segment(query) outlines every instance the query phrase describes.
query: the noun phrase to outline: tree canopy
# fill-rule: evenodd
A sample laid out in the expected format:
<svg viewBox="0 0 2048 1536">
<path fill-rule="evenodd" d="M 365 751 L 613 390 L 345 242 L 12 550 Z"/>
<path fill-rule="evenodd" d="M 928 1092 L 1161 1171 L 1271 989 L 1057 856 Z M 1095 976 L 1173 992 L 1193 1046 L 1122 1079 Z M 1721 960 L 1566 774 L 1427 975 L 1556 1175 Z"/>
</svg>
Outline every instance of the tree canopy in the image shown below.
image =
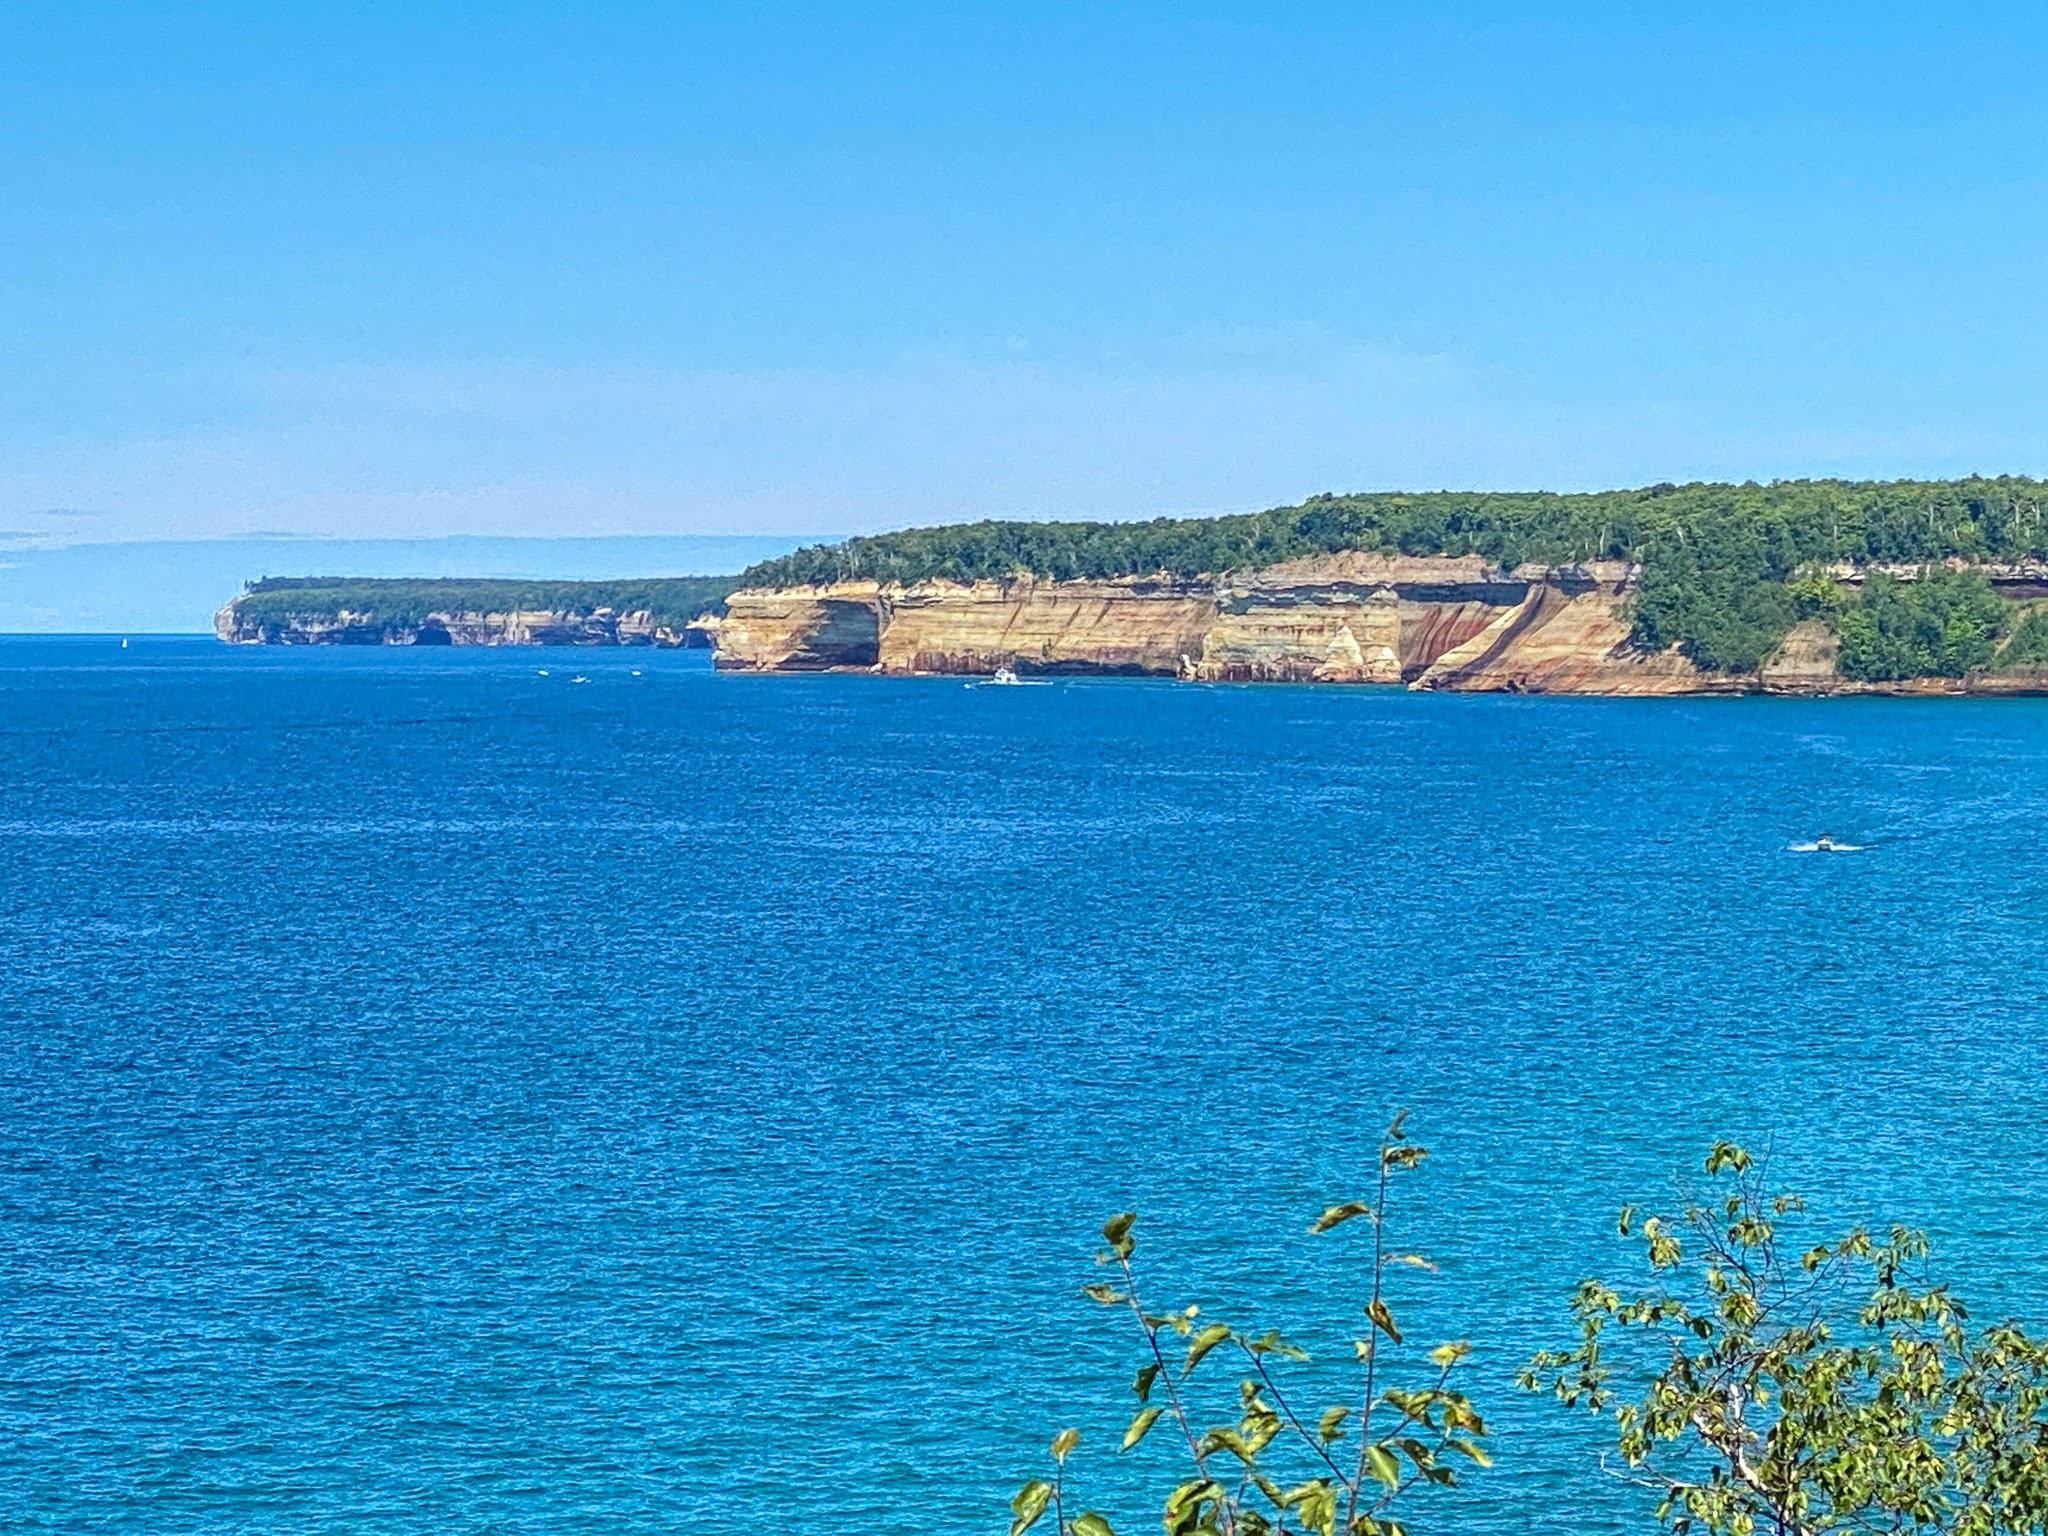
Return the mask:
<svg viewBox="0 0 2048 1536">
<path fill-rule="evenodd" d="M 1197 576 L 1347 550 L 1482 556 L 1503 565 L 1624 557 L 1667 568 L 1674 578 L 1707 581 L 1761 575 L 1783 578 L 1805 562 L 1920 563 L 1954 557 L 1997 559 L 2048 557 L 2048 483 L 2019 476 L 1949 481 L 1858 482 L 1834 480 L 1670 484 L 1594 493 L 1466 492 L 1327 494 L 1257 513 L 1125 523 L 988 521 L 905 530 L 816 546 L 752 565 L 742 576 L 747 586 L 787 586 L 861 578 L 891 581 L 994 578 L 1025 572 L 1058 579 L 1154 574 Z"/>
</svg>

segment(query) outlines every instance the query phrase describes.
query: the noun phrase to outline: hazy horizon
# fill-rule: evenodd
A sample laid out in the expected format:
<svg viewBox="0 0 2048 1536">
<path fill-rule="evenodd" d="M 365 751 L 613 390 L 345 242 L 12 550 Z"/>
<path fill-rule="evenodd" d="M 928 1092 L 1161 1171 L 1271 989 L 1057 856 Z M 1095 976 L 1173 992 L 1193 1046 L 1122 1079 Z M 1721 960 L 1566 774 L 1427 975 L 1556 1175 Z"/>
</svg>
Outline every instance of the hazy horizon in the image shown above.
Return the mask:
<svg viewBox="0 0 2048 1536">
<path fill-rule="evenodd" d="M 697 535 L 537 538 L 458 535 L 407 540 L 269 537 L 81 543 L 0 551 L 0 634 L 206 634 L 215 611 L 250 581 L 264 576 L 491 577 L 570 580 L 735 573 L 753 562 L 834 537 L 821 534 L 799 537 Z"/>
</svg>

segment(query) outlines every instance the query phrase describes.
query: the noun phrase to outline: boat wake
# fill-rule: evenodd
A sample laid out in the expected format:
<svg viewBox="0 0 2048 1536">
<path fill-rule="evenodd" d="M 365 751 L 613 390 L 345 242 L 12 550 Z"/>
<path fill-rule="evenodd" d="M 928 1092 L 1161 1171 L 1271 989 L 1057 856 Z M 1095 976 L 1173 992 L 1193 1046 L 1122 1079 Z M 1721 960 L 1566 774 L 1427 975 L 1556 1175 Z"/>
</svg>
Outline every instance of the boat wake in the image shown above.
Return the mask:
<svg viewBox="0 0 2048 1536">
<path fill-rule="evenodd" d="M 1044 681 L 1030 681 L 1020 678 L 1013 669 L 999 667 L 992 676 L 964 685 L 970 688 L 997 686 L 1011 687 L 1022 686 L 1045 686 Z"/>
</svg>

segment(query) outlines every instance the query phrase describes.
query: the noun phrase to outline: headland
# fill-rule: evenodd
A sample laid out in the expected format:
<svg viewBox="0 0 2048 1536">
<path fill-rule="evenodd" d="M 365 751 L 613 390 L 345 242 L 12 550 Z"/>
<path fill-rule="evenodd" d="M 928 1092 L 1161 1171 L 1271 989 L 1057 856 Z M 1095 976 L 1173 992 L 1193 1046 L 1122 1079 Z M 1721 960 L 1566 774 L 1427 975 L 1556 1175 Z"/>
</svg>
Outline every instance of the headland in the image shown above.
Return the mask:
<svg viewBox="0 0 2048 1536">
<path fill-rule="evenodd" d="M 982 522 L 851 539 L 762 562 L 737 576 L 634 583 L 344 582 L 314 578 L 256 583 L 220 612 L 222 639 L 276 643 L 715 644 L 717 666 L 727 671 L 1156 676 L 1196 681 L 1361 684 L 1452 691 L 1601 694 L 1828 693 L 2004 694 L 2048 692 L 2048 484 L 2018 477 L 1950 481 L 1708 483 L 1582 494 L 1459 492 L 1326 496 L 1262 513 L 1129 524 Z"/>
</svg>

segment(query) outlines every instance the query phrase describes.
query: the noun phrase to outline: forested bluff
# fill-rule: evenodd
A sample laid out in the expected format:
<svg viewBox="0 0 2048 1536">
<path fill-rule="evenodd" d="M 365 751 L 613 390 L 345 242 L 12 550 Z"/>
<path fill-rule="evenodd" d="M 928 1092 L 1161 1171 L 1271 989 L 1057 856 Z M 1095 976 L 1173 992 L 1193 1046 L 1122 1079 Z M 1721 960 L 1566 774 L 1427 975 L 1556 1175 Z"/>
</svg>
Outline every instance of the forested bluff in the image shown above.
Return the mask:
<svg viewBox="0 0 2048 1536">
<path fill-rule="evenodd" d="M 629 582 L 351 581 L 313 577 L 255 581 L 216 618 L 222 639 L 276 643 L 496 643 L 677 644 L 716 640 L 718 665 L 731 670 L 1156 674 L 1208 680 L 1373 682 L 1465 690 L 1636 693 L 1776 691 L 2048 692 L 2048 482 L 2008 476 L 1943 481 L 1699 483 L 1578 494 L 1454 492 L 1324 495 L 1261 513 L 1129 523 L 990 521 L 859 537 L 758 563 L 736 576 Z"/>
</svg>

